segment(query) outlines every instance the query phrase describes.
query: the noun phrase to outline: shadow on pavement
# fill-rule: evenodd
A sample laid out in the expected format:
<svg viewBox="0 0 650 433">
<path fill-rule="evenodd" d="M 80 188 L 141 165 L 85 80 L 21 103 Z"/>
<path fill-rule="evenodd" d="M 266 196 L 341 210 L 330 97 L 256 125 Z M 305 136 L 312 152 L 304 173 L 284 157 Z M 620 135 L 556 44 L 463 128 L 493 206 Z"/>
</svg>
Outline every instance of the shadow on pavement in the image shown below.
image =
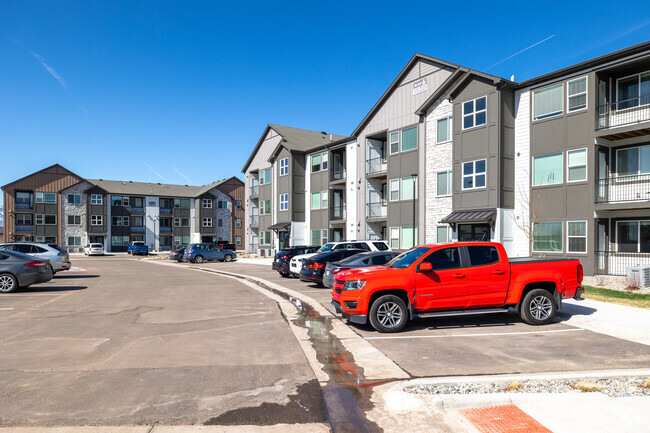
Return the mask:
<svg viewBox="0 0 650 433">
<path fill-rule="evenodd" d="M 78 279 L 93 278 L 97 278 L 101 276 L 97 275 L 56 275 L 52 278 L 58 279 L 56 280 L 63 279 Z"/>
<path fill-rule="evenodd" d="M 25 288 L 23 288 L 19 291 L 29 293 L 65 292 L 72 291 L 78 291 L 87 289 L 87 286 L 57 286 L 40 285 L 32 286 Z"/>
<path fill-rule="evenodd" d="M 564 321 L 569 319 L 573 316 L 587 316 L 592 315 L 598 311 L 598 310 L 590 307 L 586 307 L 579 305 L 564 303 L 563 302 L 562 309 L 557 312 L 556 321 Z"/>
</svg>

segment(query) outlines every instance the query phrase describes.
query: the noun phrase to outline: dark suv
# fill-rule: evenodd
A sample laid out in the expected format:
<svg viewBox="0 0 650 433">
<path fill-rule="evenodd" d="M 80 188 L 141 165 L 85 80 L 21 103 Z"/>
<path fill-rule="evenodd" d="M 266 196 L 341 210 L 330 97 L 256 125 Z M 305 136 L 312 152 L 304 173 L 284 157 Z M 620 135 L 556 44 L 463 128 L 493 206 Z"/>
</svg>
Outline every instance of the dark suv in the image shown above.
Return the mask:
<svg viewBox="0 0 650 433">
<path fill-rule="evenodd" d="M 315 253 L 320 247 L 318 246 L 296 246 L 288 248 L 282 250 L 276 254 L 271 268 L 278 271 L 282 277 L 287 277 L 291 275 L 290 268 L 290 261 L 292 257 L 299 255 Z"/>
<path fill-rule="evenodd" d="M 307 282 L 314 282 L 323 287 L 323 275 L 327 263 L 336 262 L 355 255 L 366 252 L 364 249 L 342 249 L 319 254 L 309 259 L 303 260 L 302 269 L 300 273 L 300 280 Z"/>
</svg>

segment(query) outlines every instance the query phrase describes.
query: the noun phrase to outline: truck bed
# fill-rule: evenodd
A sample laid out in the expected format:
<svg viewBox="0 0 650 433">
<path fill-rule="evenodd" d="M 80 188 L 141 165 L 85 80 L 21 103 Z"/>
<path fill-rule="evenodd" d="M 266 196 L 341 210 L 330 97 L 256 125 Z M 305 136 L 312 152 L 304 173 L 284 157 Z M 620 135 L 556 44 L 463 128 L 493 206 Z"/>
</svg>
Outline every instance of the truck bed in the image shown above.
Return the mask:
<svg viewBox="0 0 650 433">
<path fill-rule="evenodd" d="M 545 262 L 556 262 L 565 261 L 578 260 L 575 258 L 561 258 L 563 257 L 558 258 L 538 257 L 518 257 L 514 258 L 509 258 L 510 265 L 525 264 Z"/>
</svg>

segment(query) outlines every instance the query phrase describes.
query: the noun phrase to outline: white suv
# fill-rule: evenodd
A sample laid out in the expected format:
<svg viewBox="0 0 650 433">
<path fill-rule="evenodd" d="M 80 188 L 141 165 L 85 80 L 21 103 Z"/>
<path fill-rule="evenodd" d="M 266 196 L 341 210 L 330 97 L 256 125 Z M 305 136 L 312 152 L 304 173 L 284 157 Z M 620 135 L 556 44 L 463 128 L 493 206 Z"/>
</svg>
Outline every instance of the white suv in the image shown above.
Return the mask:
<svg viewBox="0 0 650 433">
<path fill-rule="evenodd" d="M 330 251 L 344 249 L 360 249 L 368 251 L 389 251 L 391 249 L 386 240 L 353 240 L 355 241 L 332 242 L 323 245 L 319 250 L 314 253 L 299 255 L 292 258 L 290 262 L 290 272 L 295 277 L 299 277 L 299 274 L 302 267 L 302 262 L 318 254 Z"/>
</svg>

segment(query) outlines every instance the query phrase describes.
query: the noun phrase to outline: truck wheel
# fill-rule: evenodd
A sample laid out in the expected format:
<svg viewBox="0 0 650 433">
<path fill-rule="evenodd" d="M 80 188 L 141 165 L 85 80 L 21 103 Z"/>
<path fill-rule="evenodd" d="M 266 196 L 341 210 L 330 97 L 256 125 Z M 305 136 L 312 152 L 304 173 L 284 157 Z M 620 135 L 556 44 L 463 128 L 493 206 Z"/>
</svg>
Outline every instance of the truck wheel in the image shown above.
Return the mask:
<svg viewBox="0 0 650 433">
<path fill-rule="evenodd" d="M 232 255 L 228 254 L 226 254 L 224 258 L 224 261 L 227 262 L 231 262 L 232 260 Z"/>
<path fill-rule="evenodd" d="M 204 260 L 202 256 L 201 255 L 197 255 L 194 260 L 195 263 L 203 263 Z"/>
<path fill-rule="evenodd" d="M 384 295 L 375 300 L 371 307 L 369 318 L 371 325 L 378 331 L 384 333 L 390 333 L 397 332 L 403 329 L 407 321 L 407 309 L 403 300 L 397 296 L 391 295 Z"/>
<path fill-rule="evenodd" d="M 533 289 L 524 296 L 520 309 L 520 318 L 526 323 L 532 325 L 542 325 L 550 323 L 555 317 L 557 309 L 555 302 L 551 293 L 543 289 Z"/>
<path fill-rule="evenodd" d="M 18 283 L 17 278 L 10 274 L 2 274 L 0 277 L 0 293 L 10 293 L 15 291 L 18 287 Z"/>
</svg>

